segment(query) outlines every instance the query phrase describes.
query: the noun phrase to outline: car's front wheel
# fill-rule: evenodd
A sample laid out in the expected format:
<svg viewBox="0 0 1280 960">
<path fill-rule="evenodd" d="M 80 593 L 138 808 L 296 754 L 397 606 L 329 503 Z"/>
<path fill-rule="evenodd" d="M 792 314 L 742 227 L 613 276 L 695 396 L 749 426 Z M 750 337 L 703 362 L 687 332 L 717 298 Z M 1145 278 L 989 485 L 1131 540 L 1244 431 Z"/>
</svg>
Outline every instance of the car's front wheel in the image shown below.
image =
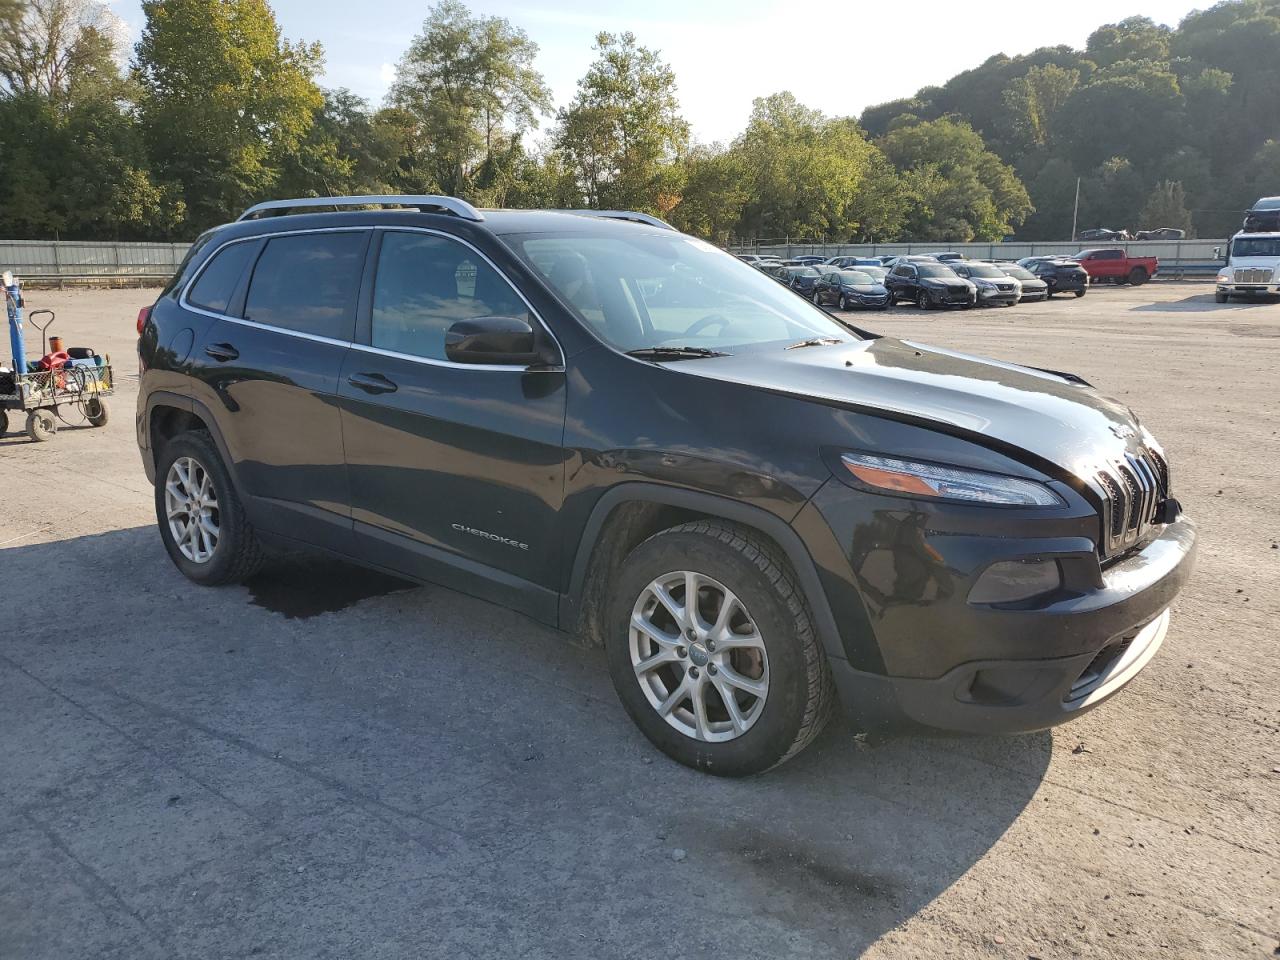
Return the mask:
<svg viewBox="0 0 1280 960">
<path fill-rule="evenodd" d="M 1220 304 L 1229 302 L 1229 294 L 1222 292 L 1215 292 L 1215 302 Z"/>
<path fill-rule="evenodd" d="M 186 577 L 203 585 L 218 585 L 242 582 L 261 567 L 263 553 L 224 464 L 209 434 L 203 431 L 190 431 L 178 435 L 164 445 L 156 465 L 155 509 L 162 540 L 173 562 Z"/>
<path fill-rule="evenodd" d="M 632 720 L 659 749 L 683 764 L 721 776 L 743 776 L 767 770 L 796 754 L 819 732 L 830 715 L 833 693 L 829 670 L 802 595 L 786 563 L 774 547 L 743 527 L 697 520 L 659 533 L 639 545 L 628 557 L 616 581 L 605 644 L 615 689 Z"/>
</svg>

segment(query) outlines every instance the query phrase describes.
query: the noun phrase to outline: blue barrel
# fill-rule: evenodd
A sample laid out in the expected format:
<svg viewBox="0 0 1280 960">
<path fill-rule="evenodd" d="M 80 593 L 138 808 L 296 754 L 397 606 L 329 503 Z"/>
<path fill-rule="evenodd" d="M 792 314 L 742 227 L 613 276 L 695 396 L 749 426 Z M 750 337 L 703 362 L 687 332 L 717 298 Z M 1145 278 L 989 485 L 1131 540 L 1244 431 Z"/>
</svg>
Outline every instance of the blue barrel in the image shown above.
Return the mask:
<svg viewBox="0 0 1280 960">
<path fill-rule="evenodd" d="M 13 369 L 16 374 L 26 374 L 25 346 L 23 328 L 23 301 L 20 287 L 17 281 L 7 272 L 3 276 L 5 301 L 9 327 L 11 349 L 13 358 Z"/>
</svg>

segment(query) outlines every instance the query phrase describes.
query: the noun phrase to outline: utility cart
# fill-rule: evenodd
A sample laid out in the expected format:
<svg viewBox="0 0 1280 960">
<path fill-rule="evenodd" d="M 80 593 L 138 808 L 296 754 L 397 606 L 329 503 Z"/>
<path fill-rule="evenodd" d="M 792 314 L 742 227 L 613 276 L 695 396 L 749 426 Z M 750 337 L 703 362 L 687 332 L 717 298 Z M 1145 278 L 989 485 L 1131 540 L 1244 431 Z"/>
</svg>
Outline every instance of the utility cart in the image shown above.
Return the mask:
<svg viewBox="0 0 1280 960">
<path fill-rule="evenodd" d="M 39 442 L 50 440 L 56 434 L 59 422 L 70 423 L 64 415 L 74 412 L 94 427 L 104 426 L 108 420 L 107 398 L 113 394 L 114 378 L 109 360 L 84 350 L 48 352 L 47 331 L 57 317 L 51 310 L 33 311 L 27 319 L 42 333 L 42 359 L 33 363 L 26 361 L 23 337 L 23 300 L 19 285 L 6 273 L 3 283 L 13 354 L 13 370 L 0 370 L 0 437 L 9 431 L 11 412 L 25 413 L 25 431 L 32 440 Z"/>
</svg>

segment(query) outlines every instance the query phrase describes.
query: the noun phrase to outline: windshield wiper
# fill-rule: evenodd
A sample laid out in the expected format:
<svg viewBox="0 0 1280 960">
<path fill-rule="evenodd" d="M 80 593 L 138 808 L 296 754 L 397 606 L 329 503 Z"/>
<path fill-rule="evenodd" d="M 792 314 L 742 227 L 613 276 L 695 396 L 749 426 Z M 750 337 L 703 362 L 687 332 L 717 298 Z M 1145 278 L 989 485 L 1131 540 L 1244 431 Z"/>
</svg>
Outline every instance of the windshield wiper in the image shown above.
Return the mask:
<svg viewBox="0 0 1280 960">
<path fill-rule="evenodd" d="M 803 340 L 789 345 L 783 349 L 790 350 L 801 348 L 827 345 L 838 344 L 845 342 L 840 338 L 825 336 L 819 336 Z"/>
<path fill-rule="evenodd" d="M 728 356 L 729 354 L 708 348 L 691 346 L 659 346 L 655 347 L 643 348 L 626 351 L 626 355 L 645 360 L 664 361 Z"/>
</svg>

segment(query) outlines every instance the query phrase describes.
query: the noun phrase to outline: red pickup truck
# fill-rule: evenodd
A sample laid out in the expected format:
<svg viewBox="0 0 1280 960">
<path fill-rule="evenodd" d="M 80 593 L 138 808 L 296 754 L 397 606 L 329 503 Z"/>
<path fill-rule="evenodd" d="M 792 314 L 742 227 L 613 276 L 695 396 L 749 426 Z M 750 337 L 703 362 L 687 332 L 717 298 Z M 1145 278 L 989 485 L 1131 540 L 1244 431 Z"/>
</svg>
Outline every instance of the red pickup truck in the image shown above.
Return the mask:
<svg viewBox="0 0 1280 960">
<path fill-rule="evenodd" d="M 1070 259 L 1077 260 L 1089 275 L 1091 283 L 1106 282 L 1139 285 L 1156 276 L 1159 263 L 1157 257 L 1129 257 L 1124 249 L 1087 249 L 1080 252 Z"/>
</svg>

